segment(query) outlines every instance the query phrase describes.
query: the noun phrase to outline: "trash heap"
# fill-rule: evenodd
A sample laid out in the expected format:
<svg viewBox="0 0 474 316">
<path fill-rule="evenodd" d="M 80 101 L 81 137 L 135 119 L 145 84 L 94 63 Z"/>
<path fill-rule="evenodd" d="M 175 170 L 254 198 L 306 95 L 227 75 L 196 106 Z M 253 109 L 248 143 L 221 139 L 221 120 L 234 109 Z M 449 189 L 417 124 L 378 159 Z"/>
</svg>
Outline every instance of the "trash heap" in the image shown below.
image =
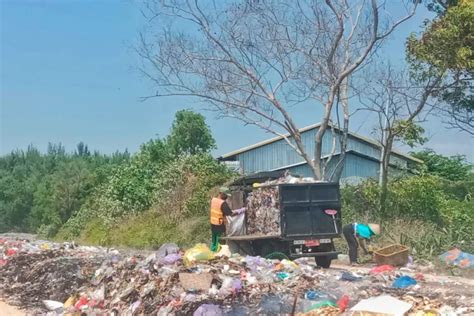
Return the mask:
<svg viewBox="0 0 474 316">
<path fill-rule="evenodd" d="M 278 186 L 268 186 L 259 188 L 250 193 L 247 199 L 247 233 L 250 234 L 276 235 L 280 234 L 280 222 L 279 199 L 279 191 Z"/>
<path fill-rule="evenodd" d="M 280 221 L 279 198 L 279 193 L 278 184 L 312 183 L 315 182 L 313 178 L 299 178 L 288 175 L 279 179 L 262 183 L 253 184 L 255 188 L 248 196 L 246 201 L 247 213 L 247 220 L 246 224 L 247 228 L 247 234 L 272 235 L 280 235 Z"/>
<path fill-rule="evenodd" d="M 423 275 L 411 269 L 378 266 L 370 271 L 351 271 L 340 269 L 317 269 L 313 260 L 306 258 L 295 260 L 268 260 L 264 258 L 231 254 L 224 247 L 219 254 L 211 252 L 205 244 L 199 244 L 184 252 L 173 244 L 165 244 L 158 251 L 145 254 L 126 254 L 93 247 L 83 248 L 79 247 L 69 248 L 61 244 L 52 244 L 49 248 L 31 252 L 19 250 L 6 258 L 4 265 L 0 268 L 1 296 L 9 302 L 28 309 L 33 314 L 47 313 L 54 315 L 82 313 L 86 315 L 216 315 L 280 315 L 284 314 L 305 315 L 330 315 L 376 313 L 380 304 L 385 304 L 386 312 L 390 312 L 401 306 L 406 315 L 441 315 L 451 315 L 474 312 L 473 305 L 474 294 L 472 289 L 463 289 L 462 297 L 457 293 L 438 292 L 443 286 L 433 289 Z M 4 247 L 4 254 L 10 248 Z"/>
</svg>

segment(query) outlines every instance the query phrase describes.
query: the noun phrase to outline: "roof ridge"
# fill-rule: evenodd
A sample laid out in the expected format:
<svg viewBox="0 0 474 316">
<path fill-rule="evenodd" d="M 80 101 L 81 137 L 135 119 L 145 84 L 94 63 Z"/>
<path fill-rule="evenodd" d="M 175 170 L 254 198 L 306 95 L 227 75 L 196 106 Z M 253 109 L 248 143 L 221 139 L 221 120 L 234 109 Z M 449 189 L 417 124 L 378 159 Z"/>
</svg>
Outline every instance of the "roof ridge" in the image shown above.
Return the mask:
<svg viewBox="0 0 474 316">
<path fill-rule="evenodd" d="M 291 135 L 288 133 L 283 136 L 276 136 L 272 138 L 262 141 L 253 144 L 233 151 L 222 155 L 217 158 L 219 159 L 223 159 L 243 153 L 262 146 L 270 144 L 283 139 Z M 348 135 L 363 141 L 379 148 L 382 147 L 380 143 L 365 136 L 349 131 Z M 423 161 L 417 158 L 411 156 L 407 154 L 401 152 L 397 150 L 392 149 L 392 153 L 409 159 L 415 161 L 419 163 L 423 163 Z M 300 134 L 308 131 L 319 127 L 322 124 L 320 123 L 310 125 L 306 126 L 299 129 Z M 328 124 L 329 126 L 341 131 L 341 128 Z"/>
</svg>

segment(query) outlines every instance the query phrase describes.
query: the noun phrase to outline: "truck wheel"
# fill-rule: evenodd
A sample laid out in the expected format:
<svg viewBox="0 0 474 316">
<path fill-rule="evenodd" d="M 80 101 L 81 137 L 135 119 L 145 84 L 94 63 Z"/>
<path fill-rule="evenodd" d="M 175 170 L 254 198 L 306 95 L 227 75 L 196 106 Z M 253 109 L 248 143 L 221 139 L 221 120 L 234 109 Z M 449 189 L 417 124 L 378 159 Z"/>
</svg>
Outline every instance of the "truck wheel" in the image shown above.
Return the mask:
<svg viewBox="0 0 474 316">
<path fill-rule="evenodd" d="M 315 259 L 317 266 L 324 268 L 329 268 L 331 264 L 332 259 L 331 259 L 328 257 L 323 256 L 321 257 L 315 257 Z"/>
</svg>

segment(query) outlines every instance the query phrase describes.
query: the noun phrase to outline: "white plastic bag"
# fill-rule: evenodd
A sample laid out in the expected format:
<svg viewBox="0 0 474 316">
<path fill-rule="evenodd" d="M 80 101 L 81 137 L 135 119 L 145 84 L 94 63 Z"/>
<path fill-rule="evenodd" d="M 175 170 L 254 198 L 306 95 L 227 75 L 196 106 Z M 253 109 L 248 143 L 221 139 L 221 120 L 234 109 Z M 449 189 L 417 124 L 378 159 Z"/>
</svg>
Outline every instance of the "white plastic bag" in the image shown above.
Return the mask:
<svg viewBox="0 0 474 316">
<path fill-rule="evenodd" d="M 245 219 L 245 213 L 244 213 L 233 216 L 227 216 L 226 235 L 229 236 L 237 236 L 244 235 L 246 234 Z"/>
</svg>

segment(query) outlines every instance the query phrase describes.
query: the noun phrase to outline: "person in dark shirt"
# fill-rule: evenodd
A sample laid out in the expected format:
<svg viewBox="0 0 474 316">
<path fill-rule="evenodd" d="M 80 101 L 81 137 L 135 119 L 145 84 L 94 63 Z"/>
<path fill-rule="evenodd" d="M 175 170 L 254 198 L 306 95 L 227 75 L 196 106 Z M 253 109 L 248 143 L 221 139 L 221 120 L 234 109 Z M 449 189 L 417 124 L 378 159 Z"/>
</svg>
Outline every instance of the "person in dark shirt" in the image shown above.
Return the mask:
<svg viewBox="0 0 474 316">
<path fill-rule="evenodd" d="M 220 237 L 224 234 L 226 230 L 225 221 L 225 216 L 234 216 L 245 212 L 245 208 L 235 210 L 231 210 L 229 206 L 226 202 L 227 198 L 231 196 L 230 191 L 227 187 L 221 187 L 218 196 L 211 199 L 210 218 L 212 237 L 211 250 L 215 252 L 219 251 L 219 241 Z"/>
</svg>

